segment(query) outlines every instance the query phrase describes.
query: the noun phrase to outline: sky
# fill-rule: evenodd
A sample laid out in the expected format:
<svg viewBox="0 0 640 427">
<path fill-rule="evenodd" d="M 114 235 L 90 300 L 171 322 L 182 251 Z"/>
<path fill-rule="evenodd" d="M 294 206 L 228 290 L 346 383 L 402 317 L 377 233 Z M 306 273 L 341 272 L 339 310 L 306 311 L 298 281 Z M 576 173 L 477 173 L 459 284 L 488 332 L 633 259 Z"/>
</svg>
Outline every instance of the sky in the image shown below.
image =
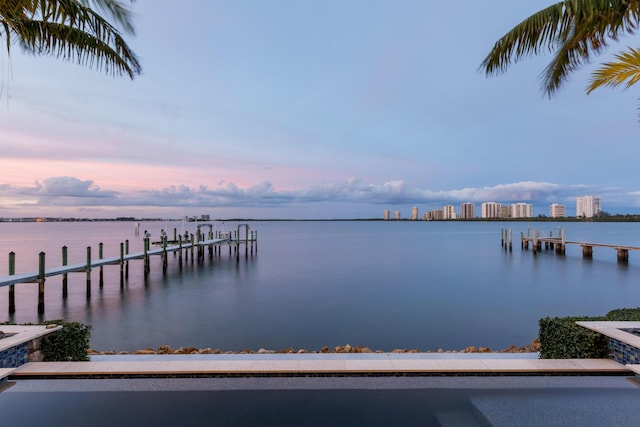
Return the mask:
<svg viewBox="0 0 640 427">
<path fill-rule="evenodd" d="M 552 1 L 466 0 L 432 3 L 421 0 L 328 0 L 321 2 L 293 0 L 181 0 L 139 0 L 132 4 L 136 34 L 124 36 L 140 59 L 144 71 L 132 81 L 58 59 L 27 54 L 14 45 L 10 55 L 0 47 L 0 218 L 32 216 L 102 218 L 123 216 L 169 218 L 207 214 L 214 218 L 296 218 L 300 219 L 381 218 L 386 208 L 407 218 L 413 205 L 422 213 L 448 205 L 475 202 L 478 215 L 481 202 L 532 203 L 534 215 L 549 215 L 550 203 L 565 204 L 567 215 L 575 215 L 575 197 L 587 195 L 600 196 L 602 209 L 609 213 L 640 213 L 640 181 L 636 172 L 640 153 L 639 84 L 627 90 L 606 88 L 585 95 L 591 71 L 619 51 L 640 45 L 639 36 L 626 36 L 573 75 L 551 100 L 541 91 L 539 78 L 551 55 L 525 58 L 501 75 L 486 77 L 479 66 L 495 42 L 511 28 Z"/>
</svg>

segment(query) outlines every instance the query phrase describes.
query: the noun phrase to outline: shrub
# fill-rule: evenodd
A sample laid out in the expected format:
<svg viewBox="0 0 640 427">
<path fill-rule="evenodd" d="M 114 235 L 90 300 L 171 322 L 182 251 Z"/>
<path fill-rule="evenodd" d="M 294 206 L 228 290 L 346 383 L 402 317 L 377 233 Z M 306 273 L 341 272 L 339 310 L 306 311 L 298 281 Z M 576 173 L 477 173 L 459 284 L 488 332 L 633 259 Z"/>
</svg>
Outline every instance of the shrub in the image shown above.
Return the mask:
<svg viewBox="0 0 640 427">
<path fill-rule="evenodd" d="M 42 340 L 42 350 L 44 357 L 44 361 L 85 361 L 89 360 L 88 352 L 89 348 L 91 326 L 77 322 L 66 322 L 62 320 L 43 321 L 43 324 L 54 324 L 63 326 L 63 328 L 52 334 L 44 336 Z"/>
<path fill-rule="evenodd" d="M 613 310 L 606 314 L 605 320 L 610 321 L 640 321 L 640 308 L 624 308 L 618 309 Z"/>
<path fill-rule="evenodd" d="M 608 338 L 598 333 L 589 330 L 575 324 L 576 321 L 640 321 L 640 308 L 624 308 L 611 311 L 604 316 L 594 317 L 564 317 L 544 318 L 539 320 L 540 359 L 593 358 L 609 358 Z"/>
</svg>

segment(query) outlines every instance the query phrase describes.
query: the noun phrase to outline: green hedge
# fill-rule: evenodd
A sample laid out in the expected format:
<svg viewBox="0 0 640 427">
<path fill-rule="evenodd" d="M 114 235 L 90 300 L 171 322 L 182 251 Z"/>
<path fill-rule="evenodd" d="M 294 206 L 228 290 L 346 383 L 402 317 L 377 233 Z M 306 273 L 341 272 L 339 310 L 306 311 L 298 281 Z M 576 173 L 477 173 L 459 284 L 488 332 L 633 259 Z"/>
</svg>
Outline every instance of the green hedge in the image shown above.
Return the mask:
<svg viewBox="0 0 640 427">
<path fill-rule="evenodd" d="M 640 308 L 624 308 L 611 311 L 604 316 L 592 317 L 547 317 L 539 320 L 540 359 L 594 358 L 607 358 L 610 354 L 607 337 L 574 324 L 578 321 L 640 321 Z"/>
<path fill-rule="evenodd" d="M 63 326 L 63 328 L 52 334 L 44 336 L 42 342 L 42 350 L 44 357 L 44 361 L 85 361 L 89 360 L 88 352 L 89 348 L 91 326 L 77 322 L 66 322 L 62 320 L 43 321 L 43 324 L 54 324 Z"/>
</svg>

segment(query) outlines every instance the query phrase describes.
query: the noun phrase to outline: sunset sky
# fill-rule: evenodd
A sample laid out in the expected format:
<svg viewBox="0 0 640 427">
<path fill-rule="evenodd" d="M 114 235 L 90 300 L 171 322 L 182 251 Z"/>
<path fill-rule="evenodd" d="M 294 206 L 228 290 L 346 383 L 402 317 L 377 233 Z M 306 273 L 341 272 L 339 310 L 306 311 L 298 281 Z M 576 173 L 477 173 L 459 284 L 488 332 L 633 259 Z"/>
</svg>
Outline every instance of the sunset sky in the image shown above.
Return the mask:
<svg viewBox="0 0 640 427">
<path fill-rule="evenodd" d="M 478 68 L 495 41 L 515 25 L 552 1 L 486 1 L 428 2 L 421 0 L 294 1 L 230 0 L 138 0 L 134 4 L 136 35 L 126 37 L 142 61 L 143 73 L 132 81 L 56 59 L 26 55 L 14 44 L 10 56 L 0 47 L 0 217 L 39 216 L 109 217 L 121 216 L 162 217 L 208 214 L 215 218 L 380 218 L 384 209 L 399 210 L 407 217 L 412 206 L 419 206 L 420 213 L 454 203 L 486 201 L 534 203 L 534 215 L 547 214 L 550 203 L 565 204 L 568 215 L 575 215 L 575 196 L 601 196 L 603 210 L 613 214 L 640 212 L 640 127 L 639 110 L 640 84 L 628 90 L 603 88 L 587 96 L 585 90 L 591 70 L 628 46 L 640 47 L 640 37 L 626 37 L 573 76 L 554 98 L 545 98 L 538 79 L 551 56 L 531 57 L 516 64 L 504 75 L 487 78 Z"/>
</svg>

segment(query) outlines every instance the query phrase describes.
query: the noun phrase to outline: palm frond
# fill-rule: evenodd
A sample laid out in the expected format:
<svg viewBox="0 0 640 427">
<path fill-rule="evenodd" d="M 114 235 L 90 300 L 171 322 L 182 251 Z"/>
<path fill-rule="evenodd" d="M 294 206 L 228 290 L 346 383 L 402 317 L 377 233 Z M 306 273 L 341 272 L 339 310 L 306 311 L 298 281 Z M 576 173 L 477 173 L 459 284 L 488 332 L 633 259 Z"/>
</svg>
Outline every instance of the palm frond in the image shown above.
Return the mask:
<svg viewBox="0 0 640 427">
<path fill-rule="evenodd" d="M 628 51 L 621 53 L 615 55 L 616 61 L 604 63 L 601 67 L 592 73 L 590 83 L 587 89 L 587 93 L 591 93 L 594 90 L 602 86 L 616 87 L 625 83 L 625 89 L 640 81 L 640 49 L 628 48 Z"/>
<path fill-rule="evenodd" d="M 133 14 L 131 10 L 124 5 L 121 1 L 115 0 L 78 0 L 86 7 L 91 7 L 100 11 L 104 12 L 103 15 L 106 14 L 105 19 L 109 20 L 113 20 L 114 24 L 128 34 L 135 34 L 135 30 L 133 24 Z M 130 0 L 131 4 L 136 0 Z"/>
<path fill-rule="evenodd" d="M 132 78 L 141 72 L 141 66 L 135 54 L 127 44 L 116 27 L 86 4 L 94 3 L 127 30 L 133 30 L 130 11 L 118 0 L 0 0 L 0 20 L 3 24 L 8 50 L 10 49 L 12 36 L 19 41 L 22 48 L 31 53 L 52 55 L 67 60 L 104 70 L 113 75 L 127 75 Z"/>
<path fill-rule="evenodd" d="M 99 38 L 94 35 L 78 29 L 60 24 L 41 21 L 30 21 L 23 26 L 23 33 L 38 36 L 27 38 L 21 38 L 20 41 L 25 50 L 36 54 L 51 55 L 99 70 L 104 69 L 111 75 L 127 75 L 132 79 L 141 72 L 141 66 L 136 56 L 126 44 L 120 35 L 114 33 L 107 38 Z"/>
<path fill-rule="evenodd" d="M 498 40 L 480 66 L 487 75 L 499 74 L 506 71 L 510 65 L 530 55 L 537 55 L 544 52 L 555 54 L 541 76 L 542 89 L 548 95 L 552 95 L 566 81 L 567 76 L 589 60 L 592 55 L 600 53 L 607 45 L 608 40 L 617 40 L 622 34 L 634 32 L 640 23 L 640 0 L 564 0 L 546 8 L 527 18 Z"/>
</svg>

